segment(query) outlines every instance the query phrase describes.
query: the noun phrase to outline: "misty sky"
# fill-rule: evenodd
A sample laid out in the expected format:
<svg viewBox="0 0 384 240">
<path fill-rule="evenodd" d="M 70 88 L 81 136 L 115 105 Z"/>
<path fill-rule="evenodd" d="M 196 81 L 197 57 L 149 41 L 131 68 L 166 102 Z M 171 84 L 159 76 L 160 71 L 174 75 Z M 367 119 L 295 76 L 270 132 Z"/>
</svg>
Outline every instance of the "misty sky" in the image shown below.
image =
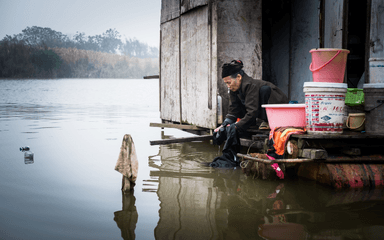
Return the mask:
<svg viewBox="0 0 384 240">
<path fill-rule="evenodd" d="M 122 39 L 127 38 L 135 38 L 151 46 L 159 46 L 161 0 L 0 0 L 0 40 L 7 35 L 12 35 L 20 33 L 27 27 L 37 26 L 42 27 L 47 27 L 71 37 L 77 32 L 84 32 L 87 36 L 101 34 L 110 28 L 114 28 L 122 35 Z"/>
</svg>

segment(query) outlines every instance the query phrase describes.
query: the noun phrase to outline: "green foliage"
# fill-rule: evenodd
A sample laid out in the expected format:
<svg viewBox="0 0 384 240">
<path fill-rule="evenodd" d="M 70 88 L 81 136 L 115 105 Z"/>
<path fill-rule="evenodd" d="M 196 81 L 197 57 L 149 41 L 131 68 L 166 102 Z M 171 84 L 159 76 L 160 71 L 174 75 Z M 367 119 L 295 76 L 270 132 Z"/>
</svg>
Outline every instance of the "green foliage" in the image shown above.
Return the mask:
<svg viewBox="0 0 384 240">
<path fill-rule="evenodd" d="M 13 36 L 7 36 L 2 39 L 1 42 L 22 42 L 27 46 L 44 48 L 42 47 L 55 48 L 75 48 L 85 50 L 90 50 L 94 51 L 119 54 L 121 53 L 128 56 L 142 58 L 153 58 L 158 57 L 158 48 L 149 46 L 145 43 L 143 43 L 135 39 L 127 39 L 123 42 L 121 39 L 120 33 L 115 29 L 109 29 L 100 35 L 90 36 L 87 37 L 84 33 L 77 32 L 71 40 L 66 34 L 47 28 L 32 26 L 25 29 L 20 33 Z"/>
<path fill-rule="evenodd" d="M 142 43 L 135 39 L 125 39 L 125 43 L 120 40 L 120 34 L 114 29 L 110 29 L 100 35 L 90 36 L 86 37 L 84 33 L 76 33 L 72 39 L 61 33 L 48 28 L 43 28 L 34 26 L 25 28 L 20 34 L 12 36 L 7 35 L 0 42 L 0 78 L 113 78 L 141 78 L 146 75 L 155 75 L 159 72 L 157 60 L 158 56 L 158 49 L 154 47 L 150 47 L 146 44 Z"/>
<path fill-rule="evenodd" d="M 122 44 L 121 40 L 119 39 L 120 37 L 119 33 L 115 30 L 109 29 L 102 35 L 101 48 L 105 52 L 112 53 L 116 53 L 116 51 Z"/>
<path fill-rule="evenodd" d="M 53 48 L 54 47 L 66 47 L 66 45 L 70 45 L 70 41 L 68 37 L 60 32 L 58 32 L 49 28 L 45 28 L 34 26 L 32 27 L 27 27 L 26 29 L 22 30 L 22 33 L 15 35 L 16 39 L 24 41 L 27 44 L 31 46 L 45 46 Z"/>
<path fill-rule="evenodd" d="M 53 51 L 51 49 L 47 50 L 38 50 L 33 52 L 30 56 L 31 61 L 37 71 L 43 71 L 52 72 L 53 70 L 57 70 L 61 67 L 62 62 L 61 58 Z"/>
<path fill-rule="evenodd" d="M 125 44 L 124 42 L 121 46 L 120 44 L 120 50 L 124 55 L 141 58 L 147 58 L 145 57 L 153 58 L 158 57 L 158 53 L 159 51 L 157 48 L 153 47 L 149 47 L 147 44 L 139 42 L 137 39 L 125 39 Z"/>
<path fill-rule="evenodd" d="M 0 78 L 19 77 L 28 77 L 33 74 L 34 70 L 32 63 L 28 60 L 31 53 L 31 48 L 19 42 L 14 43 L 6 42 L 2 42 L 0 45 Z"/>
</svg>

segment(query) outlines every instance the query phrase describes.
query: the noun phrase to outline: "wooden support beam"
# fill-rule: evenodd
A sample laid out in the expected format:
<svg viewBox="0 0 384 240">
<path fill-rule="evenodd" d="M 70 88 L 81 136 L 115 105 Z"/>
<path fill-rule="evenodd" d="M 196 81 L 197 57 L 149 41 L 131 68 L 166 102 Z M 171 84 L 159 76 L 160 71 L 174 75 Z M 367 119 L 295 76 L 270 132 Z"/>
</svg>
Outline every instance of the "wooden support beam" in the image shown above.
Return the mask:
<svg viewBox="0 0 384 240">
<path fill-rule="evenodd" d="M 241 138 L 240 139 L 240 145 L 246 147 L 250 147 L 259 149 L 263 149 L 264 145 L 264 141 L 262 140 L 254 141 L 249 139 Z"/>
<path fill-rule="evenodd" d="M 320 149 L 302 149 L 304 150 L 300 151 L 299 156 L 304 158 L 315 159 L 327 159 L 328 155 L 326 150 Z"/>
<path fill-rule="evenodd" d="M 255 161 L 264 163 L 268 163 L 272 164 L 273 163 L 299 163 L 310 162 L 314 162 L 314 160 L 312 159 L 279 159 L 273 160 L 265 159 L 255 158 L 248 155 L 237 153 L 237 157 L 243 158 L 246 159 Z"/>
<path fill-rule="evenodd" d="M 166 139 L 150 141 L 150 145 L 159 145 L 175 143 L 179 143 L 197 141 L 202 141 L 211 140 L 213 136 L 211 135 L 205 135 L 201 136 L 187 137 L 182 138 Z"/>
<path fill-rule="evenodd" d="M 150 127 L 154 127 L 169 128 L 185 129 L 188 130 L 204 130 L 204 128 L 201 128 L 193 125 L 179 124 L 174 124 L 168 123 L 170 124 L 162 123 L 150 123 Z"/>
<path fill-rule="evenodd" d="M 255 158 L 245 154 L 237 153 L 237 157 L 255 161 L 265 163 L 311 163 L 309 162 L 318 163 L 356 163 L 360 164 L 369 163 L 384 163 L 384 156 L 379 155 L 375 156 L 371 156 L 353 157 L 340 157 L 328 158 L 324 160 L 307 159 L 303 158 L 289 159 L 278 159 L 274 160 Z"/>
<path fill-rule="evenodd" d="M 349 147 L 345 148 L 342 150 L 343 154 L 350 156 L 360 156 L 361 154 L 361 150 L 360 148 L 356 148 Z"/>
<path fill-rule="evenodd" d="M 367 134 L 369 133 L 362 134 L 359 132 L 351 132 L 347 130 L 341 134 L 293 134 L 290 136 L 295 138 L 310 139 L 340 139 L 338 140 L 345 139 L 367 139 L 371 138 L 378 139 L 384 139 L 384 135 L 382 134 Z"/>
<path fill-rule="evenodd" d="M 268 135 L 266 134 L 254 134 L 256 135 L 252 135 L 252 140 L 255 141 L 261 140 L 264 141 L 264 139 L 268 138 Z"/>
<path fill-rule="evenodd" d="M 182 178 L 186 178 L 190 177 L 197 178 L 195 177 L 202 178 L 206 178 L 211 179 L 217 176 L 215 174 L 208 171 L 204 172 L 195 172 L 191 173 L 185 172 L 177 172 L 167 171 L 161 170 L 163 171 L 150 171 L 150 176 L 153 177 L 163 177 Z"/>
<path fill-rule="evenodd" d="M 153 75 L 149 76 L 144 76 L 143 79 L 155 79 L 159 78 L 159 75 Z"/>
</svg>

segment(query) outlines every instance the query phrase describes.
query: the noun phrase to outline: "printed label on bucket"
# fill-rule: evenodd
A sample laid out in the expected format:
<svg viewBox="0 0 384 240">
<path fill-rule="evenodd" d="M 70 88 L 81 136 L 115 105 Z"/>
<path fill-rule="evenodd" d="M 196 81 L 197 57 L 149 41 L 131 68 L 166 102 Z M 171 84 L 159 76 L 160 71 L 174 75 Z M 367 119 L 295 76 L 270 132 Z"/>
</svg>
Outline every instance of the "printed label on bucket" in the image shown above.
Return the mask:
<svg viewBox="0 0 384 240">
<path fill-rule="evenodd" d="M 308 131 L 333 132 L 342 132 L 345 108 L 345 95 L 325 94 L 317 94 L 305 94 L 306 108 L 306 117 L 307 129 Z"/>
</svg>

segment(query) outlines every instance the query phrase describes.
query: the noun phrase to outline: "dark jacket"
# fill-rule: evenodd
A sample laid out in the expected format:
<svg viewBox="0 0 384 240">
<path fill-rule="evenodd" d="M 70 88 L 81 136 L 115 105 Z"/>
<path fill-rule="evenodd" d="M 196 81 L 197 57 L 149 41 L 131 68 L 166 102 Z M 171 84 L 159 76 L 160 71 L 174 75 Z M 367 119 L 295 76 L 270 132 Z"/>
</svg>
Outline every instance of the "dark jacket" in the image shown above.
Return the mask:
<svg viewBox="0 0 384 240">
<path fill-rule="evenodd" d="M 288 103 L 288 99 L 286 95 L 276 86 L 270 82 L 262 80 L 257 80 L 252 78 L 245 74 L 243 75 L 241 85 L 238 91 L 234 92 L 230 91 L 230 104 L 229 108 L 228 113 L 225 117 L 235 122 L 237 118 L 242 118 L 236 125 L 244 131 L 248 129 L 251 125 L 255 123 L 257 112 L 261 107 L 259 101 L 259 90 L 262 86 L 266 85 L 271 87 L 271 94 L 269 99 L 268 104 L 275 104 Z"/>
</svg>

